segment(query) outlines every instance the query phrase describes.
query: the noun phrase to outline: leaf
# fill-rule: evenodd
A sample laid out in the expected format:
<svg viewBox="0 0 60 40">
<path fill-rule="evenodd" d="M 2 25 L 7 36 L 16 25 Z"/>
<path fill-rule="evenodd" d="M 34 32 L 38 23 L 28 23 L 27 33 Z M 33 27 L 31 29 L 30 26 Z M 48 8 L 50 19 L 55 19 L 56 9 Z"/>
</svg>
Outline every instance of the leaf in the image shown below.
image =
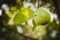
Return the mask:
<svg viewBox="0 0 60 40">
<path fill-rule="evenodd" d="M 14 21 L 16 24 L 20 24 L 28 20 L 33 17 L 33 11 L 32 11 L 28 8 L 24 8 L 23 6 L 20 10 L 16 11 L 17 13 L 14 19 Z"/>
<path fill-rule="evenodd" d="M 31 9 L 27 8 L 21 8 L 22 14 L 26 16 L 28 18 L 26 19 L 31 19 L 33 17 L 34 13 Z"/>
<path fill-rule="evenodd" d="M 20 13 L 17 13 L 14 19 L 14 21 L 16 24 L 20 24 L 24 22 L 25 20 L 26 22 L 26 16 Z"/>
<path fill-rule="evenodd" d="M 31 0 L 30 2 L 34 4 L 35 5 L 37 1 L 38 0 Z"/>
<path fill-rule="evenodd" d="M 17 1 L 17 5 L 20 9 L 20 7 L 23 7 L 23 1 L 25 0 L 17 0 L 16 3 Z"/>
<path fill-rule="evenodd" d="M 13 7 L 13 6 L 9 9 L 12 11 L 18 10 L 17 9 L 17 7 Z"/>
<path fill-rule="evenodd" d="M 12 12 L 10 11 L 5 13 L 7 14 L 7 15 L 10 19 L 12 16 Z"/>
<path fill-rule="evenodd" d="M 46 35 L 46 26 L 40 25 L 39 25 L 35 27 L 33 31 L 33 35 L 31 35 L 35 38 L 42 39 L 42 37 Z"/>
<path fill-rule="evenodd" d="M 34 12 L 30 9 L 28 10 L 29 12 L 29 18 L 32 18 L 34 16 Z"/>
</svg>

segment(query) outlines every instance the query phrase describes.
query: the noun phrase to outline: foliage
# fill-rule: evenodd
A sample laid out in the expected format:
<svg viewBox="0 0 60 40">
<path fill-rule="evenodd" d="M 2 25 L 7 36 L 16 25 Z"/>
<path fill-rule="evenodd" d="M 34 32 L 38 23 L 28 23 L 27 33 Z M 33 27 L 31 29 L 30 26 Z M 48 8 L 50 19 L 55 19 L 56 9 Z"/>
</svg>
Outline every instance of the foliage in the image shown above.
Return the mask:
<svg viewBox="0 0 60 40">
<path fill-rule="evenodd" d="M 49 36 L 50 37 L 50 34 L 48 35 L 49 32 L 47 31 L 50 30 L 51 31 L 57 30 L 57 27 L 56 26 L 60 25 L 56 23 L 56 20 L 53 20 L 53 22 L 50 22 L 50 18 L 51 16 L 50 16 L 51 10 L 54 12 L 55 12 L 55 9 L 53 5 L 52 0 L 30 0 L 30 1 L 27 0 L 18 0 L 11 2 L 11 4 L 10 4 L 10 0 L 8 4 L 8 1 L 6 0 L 8 5 L 9 4 L 8 6 L 9 6 L 9 11 L 6 11 L 3 9 L 3 13 L 2 13 L 2 16 L 0 16 L 1 17 L 0 27 L 1 29 L 0 30 L 2 30 L 1 34 L 4 35 L 4 37 L 0 38 L 1 40 L 8 40 L 9 39 L 9 40 L 31 40 L 32 39 L 32 40 L 35 40 L 36 39 L 37 40 L 38 39 L 38 40 L 44 40 L 44 39 L 48 39 L 44 37 L 48 37 Z M 34 5 L 34 8 L 36 5 L 35 5 L 38 2 L 38 8 L 36 8 L 36 10 L 34 11 L 31 9 L 31 7 L 28 6 L 27 8 L 23 6 L 24 4 L 23 4 L 24 1 L 31 3 Z M 28 21 L 32 19 L 31 23 L 32 23 L 32 25 L 29 25 Z M 18 25 L 22 30 L 17 30 Z M 46 4 L 47 8 L 44 7 Z M 41 2 L 41 4 L 39 4 L 39 1 Z M 1 24 L 4 26 L 1 26 Z M 14 4 L 15 2 L 16 4 Z M 22 33 L 20 31 L 22 31 Z M 34 25 L 32 26 L 32 25 Z M 47 29 L 49 29 L 47 30 Z M 52 33 L 50 32 L 50 33 Z M 4 3 L 4 2 L 3 2 Z M 3 4 L 2 4 L 3 5 Z M 1 8 L 2 9 L 2 8 Z M 47 10 L 48 9 L 48 10 Z M 49 40 L 49 39 L 48 40 Z"/>
</svg>

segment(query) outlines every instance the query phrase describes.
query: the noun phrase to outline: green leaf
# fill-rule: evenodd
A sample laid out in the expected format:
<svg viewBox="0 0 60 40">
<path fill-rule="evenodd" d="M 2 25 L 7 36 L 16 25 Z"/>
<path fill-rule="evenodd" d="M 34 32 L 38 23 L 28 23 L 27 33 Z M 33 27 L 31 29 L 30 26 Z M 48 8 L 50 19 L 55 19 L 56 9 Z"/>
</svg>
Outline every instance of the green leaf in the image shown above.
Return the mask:
<svg viewBox="0 0 60 40">
<path fill-rule="evenodd" d="M 34 4 L 35 5 L 37 1 L 38 0 L 31 0 L 30 2 Z"/>
<path fill-rule="evenodd" d="M 27 8 L 21 8 L 22 14 L 26 16 L 27 18 L 27 20 L 33 17 L 34 13 L 31 9 Z"/>
<path fill-rule="evenodd" d="M 42 37 L 46 35 L 46 26 L 40 25 L 39 25 L 35 27 L 33 31 L 33 35 L 31 35 L 35 38 L 42 39 Z"/>
<path fill-rule="evenodd" d="M 29 12 L 29 19 L 33 17 L 34 16 L 34 12 L 30 9 L 28 10 Z"/>
<path fill-rule="evenodd" d="M 5 13 L 7 14 L 7 15 L 10 19 L 12 16 L 12 12 L 10 11 Z"/>
<path fill-rule="evenodd" d="M 13 7 L 13 6 L 9 9 L 12 11 L 16 11 L 17 9 L 17 7 Z"/>
<path fill-rule="evenodd" d="M 19 24 L 24 22 L 25 20 L 26 22 L 26 16 L 20 13 L 17 13 L 14 19 L 14 23 Z"/>
<path fill-rule="evenodd" d="M 14 18 L 14 22 L 17 24 L 21 24 L 21 23 L 25 22 L 33 17 L 33 11 L 28 8 L 26 8 L 22 7 L 20 10 L 16 11 L 17 13 Z"/>
</svg>

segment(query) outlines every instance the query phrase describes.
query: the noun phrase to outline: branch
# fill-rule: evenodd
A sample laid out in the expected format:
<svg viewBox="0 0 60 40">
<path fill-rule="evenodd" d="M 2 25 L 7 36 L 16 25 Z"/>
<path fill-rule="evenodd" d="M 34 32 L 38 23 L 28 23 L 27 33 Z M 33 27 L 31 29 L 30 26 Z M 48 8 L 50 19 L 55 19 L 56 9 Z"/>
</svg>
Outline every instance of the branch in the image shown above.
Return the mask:
<svg viewBox="0 0 60 40">
<path fill-rule="evenodd" d="M 23 33 L 16 32 L 7 27 L 5 27 L 6 29 L 10 31 L 23 37 L 30 40 L 38 40 L 38 39 L 31 37 L 28 35 L 26 35 Z"/>
<path fill-rule="evenodd" d="M 22 33 L 16 33 L 24 37 L 25 38 L 32 40 L 37 40 L 39 39 L 33 38 Z"/>
</svg>

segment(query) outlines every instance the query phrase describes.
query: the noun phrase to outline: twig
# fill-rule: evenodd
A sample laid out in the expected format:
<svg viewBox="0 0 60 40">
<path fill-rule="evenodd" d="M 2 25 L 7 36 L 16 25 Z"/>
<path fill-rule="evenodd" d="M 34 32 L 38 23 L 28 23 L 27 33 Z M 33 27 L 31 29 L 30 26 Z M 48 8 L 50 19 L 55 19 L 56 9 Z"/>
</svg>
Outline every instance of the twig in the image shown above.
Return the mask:
<svg viewBox="0 0 60 40">
<path fill-rule="evenodd" d="M 32 40 L 37 40 L 39 39 L 33 38 L 22 33 L 16 33 L 24 37 L 25 38 Z"/>
<path fill-rule="evenodd" d="M 6 29 L 10 31 L 23 37 L 30 40 L 38 40 L 38 39 L 31 37 L 28 35 L 26 35 L 23 33 L 16 32 L 12 30 L 8 27 L 5 27 Z"/>
</svg>

